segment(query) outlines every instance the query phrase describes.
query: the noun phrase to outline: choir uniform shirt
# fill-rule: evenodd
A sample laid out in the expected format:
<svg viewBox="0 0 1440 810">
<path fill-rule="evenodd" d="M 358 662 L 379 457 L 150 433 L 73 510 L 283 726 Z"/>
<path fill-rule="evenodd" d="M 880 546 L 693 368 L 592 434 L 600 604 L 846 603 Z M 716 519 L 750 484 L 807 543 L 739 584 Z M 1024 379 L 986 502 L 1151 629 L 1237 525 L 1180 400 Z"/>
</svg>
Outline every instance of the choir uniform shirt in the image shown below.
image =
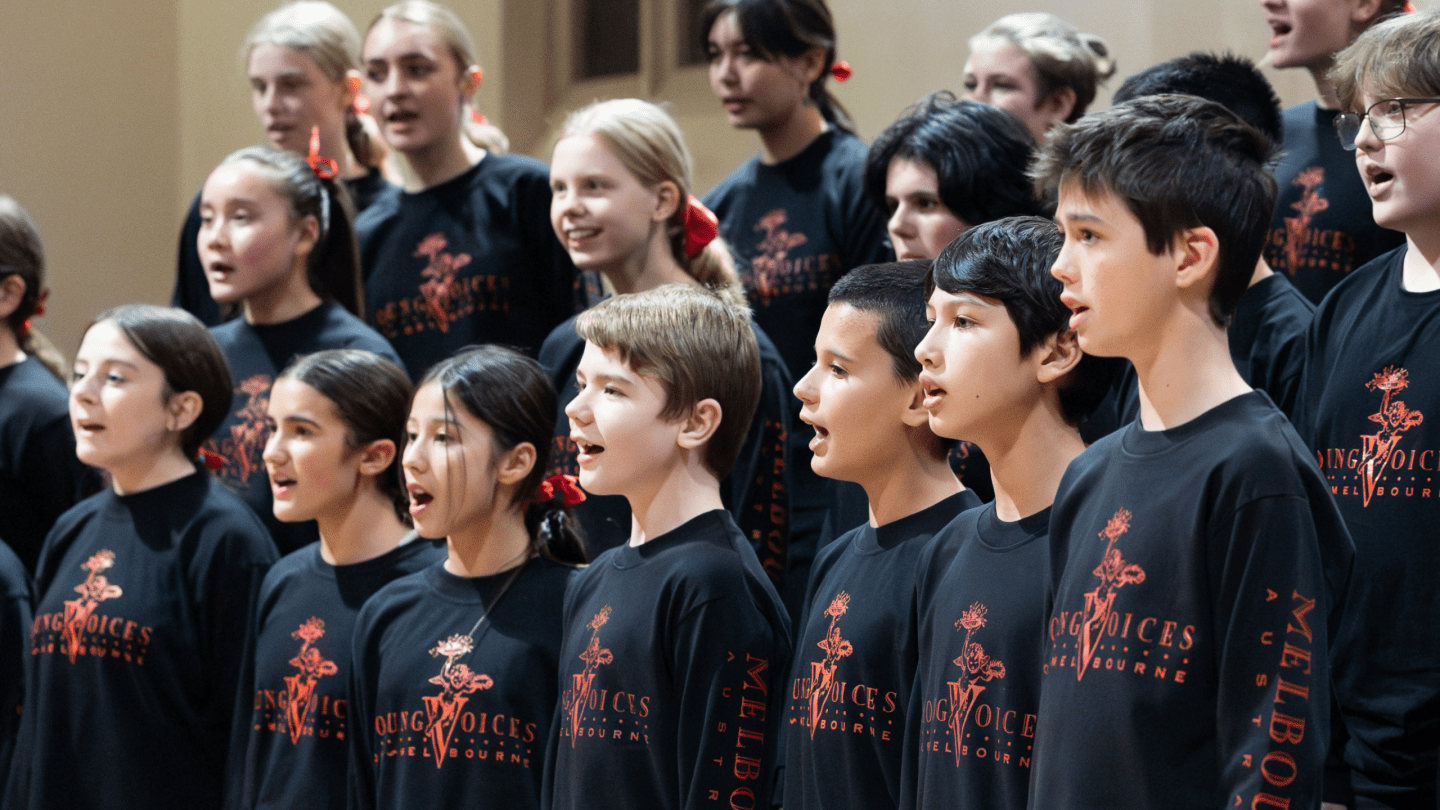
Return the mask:
<svg viewBox="0 0 1440 810">
<path fill-rule="evenodd" d="M 1434 543 L 1440 519 L 1440 383 L 1433 371 L 1440 348 L 1440 292 L 1409 292 L 1402 288 L 1404 247 L 1382 257 L 1347 277 L 1322 303 L 1310 332 L 1295 424 L 1317 459 L 1356 545 L 1355 571 L 1333 657 L 1334 691 L 1350 738 L 1342 752 L 1356 798 L 1393 806 L 1434 805 L 1437 751 L 1440 747 L 1440 627 L 1435 583 L 1440 577 L 1440 547 Z"/>
<path fill-rule="evenodd" d="M 1011 523 L 998 519 L 993 503 L 961 514 L 938 534 L 920 561 L 917 587 L 919 658 L 908 710 L 900 807 L 935 809 L 965 807 L 1022 810 L 1027 806 L 1041 677 L 1041 659 L 1047 611 L 1049 508 Z"/>
<path fill-rule="evenodd" d="M 100 477 L 77 459 L 69 413 L 67 388 L 36 358 L 28 355 L 22 362 L 0 367 L 0 513 L 3 517 L 0 534 L 30 572 L 34 571 L 45 536 L 61 514 L 100 486 Z"/>
<path fill-rule="evenodd" d="M 382 195 L 356 222 L 366 291 L 365 317 L 397 350 L 414 378 L 469 344 L 496 343 L 518 348 L 533 356 L 551 330 L 577 311 L 584 298 L 573 264 L 555 236 L 549 221 L 549 171 L 543 163 L 524 156 L 488 154 L 477 164 L 451 180 L 413 194 L 393 188 Z"/>
<path fill-rule="evenodd" d="M 1313 100 L 1293 106 L 1283 113 L 1283 149 L 1275 174 L 1279 194 L 1263 256 L 1273 271 L 1286 275 L 1309 300 L 1318 304 L 1327 292 L 1352 271 L 1404 242 L 1404 235 L 1375 225 L 1370 199 L 1356 167 L 1354 153 L 1342 149 L 1333 122 L 1339 111 L 1320 108 Z"/>
<path fill-rule="evenodd" d="M 784 806 L 798 810 L 853 807 L 892 808 L 898 806 L 903 743 L 913 732 L 905 723 L 917 658 L 916 613 L 916 566 L 934 535 L 962 511 L 981 505 L 976 494 L 966 489 L 924 509 L 876 528 L 864 523 L 821 550 L 813 569 L 804 621 L 797 626 L 794 662 L 784 693 Z"/>
<path fill-rule="evenodd" d="M 236 496 L 202 470 L 175 481 L 122 497 L 108 488 L 63 514 L 47 539 L 36 578 L 37 603 L 26 663 L 26 697 L 5 806 L 19 808 L 220 808 L 222 787 L 246 628 L 265 574 L 277 555 L 260 521 Z"/>
<path fill-rule="evenodd" d="M 239 313 L 232 313 L 228 318 L 222 308 L 210 295 L 206 274 L 198 252 L 198 238 L 201 225 L 200 207 L 202 194 L 197 192 L 187 212 L 178 245 L 177 276 L 170 305 L 187 310 L 207 326 L 217 326 Z M 372 168 L 364 176 L 342 180 L 349 192 L 357 215 L 365 210 L 387 189 L 393 188 L 383 177 L 378 168 Z"/>
<path fill-rule="evenodd" d="M 273 517 L 273 496 L 262 456 L 270 431 L 266 424 L 270 391 L 277 376 L 295 358 L 322 350 L 347 348 L 371 351 L 405 368 L 393 348 L 373 330 L 334 301 L 322 303 L 297 318 L 280 324 L 252 325 L 240 317 L 210 330 L 227 358 L 234 388 L 230 413 L 204 448 L 221 456 L 224 464 L 217 474 L 221 481 L 241 495 L 266 525 L 281 554 L 287 554 L 318 539 L 318 528 L 314 520 L 287 524 Z"/>
<path fill-rule="evenodd" d="M 0 543 L 0 800 L 4 796 L 6 778 L 10 770 L 23 703 L 25 662 L 29 655 L 28 639 L 33 618 L 33 599 L 29 571 L 5 543 Z"/>
<path fill-rule="evenodd" d="M 1318 802 L 1328 741 L 1330 617 L 1348 578 L 1353 548 L 1322 475 L 1286 419 L 1263 392 L 1253 391 L 1222 403 L 1185 424 L 1163 431 L 1144 431 L 1138 421 L 1094 444 L 1069 465 L 1050 513 L 1052 611 L 1047 625 L 1029 807 L 1048 808 L 1313 806 Z"/>
<path fill-rule="evenodd" d="M 783 683 L 791 652 L 786 618 L 777 593 L 728 512 L 717 508 L 637 547 L 625 545 L 605 553 L 577 577 L 566 596 L 560 673 L 561 699 L 547 755 L 545 794 L 550 809 L 642 807 L 653 810 L 739 806 L 767 807 L 772 792 Z"/>
<path fill-rule="evenodd" d="M 763 567 L 779 588 L 785 572 L 785 555 L 789 534 L 789 460 L 787 438 L 791 425 L 792 382 L 782 358 L 760 327 L 751 323 L 760 351 L 762 385 L 761 396 L 736 462 L 720 485 L 723 502 L 755 549 Z M 550 472 L 578 476 L 577 449 L 571 438 L 565 409 L 578 393 L 576 371 L 586 343 L 575 331 L 575 317 L 555 329 L 544 341 L 539 358 L 559 396 Z M 595 559 L 602 552 L 627 542 L 631 531 L 629 502 L 621 495 L 588 495 L 586 500 L 573 508 L 585 530 L 588 559 Z"/>
<path fill-rule="evenodd" d="M 562 597 L 575 569 L 539 556 L 527 562 L 517 575 L 512 569 L 488 577 L 464 578 L 448 573 L 442 563 L 395 581 L 378 592 L 364 607 L 356 623 L 349 708 L 352 724 L 349 806 L 352 810 L 457 807 L 521 810 L 539 807 L 546 738 L 557 706 Z M 484 622 L 467 637 L 483 614 Z"/>
<path fill-rule="evenodd" d="M 374 559 L 338 566 L 324 562 L 318 542 L 292 553 L 276 563 L 264 580 L 251 633 L 236 708 L 235 741 L 231 747 L 231 774 L 235 777 L 227 798 L 238 800 L 241 809 L 298 807 L 344 809 L 347 789 L 350 659 L 356 617 L 363 603 L 386 584 L 445 560 L 444 542 L 418 538 L 412 532 L 401 545 Z"/>
</svg>

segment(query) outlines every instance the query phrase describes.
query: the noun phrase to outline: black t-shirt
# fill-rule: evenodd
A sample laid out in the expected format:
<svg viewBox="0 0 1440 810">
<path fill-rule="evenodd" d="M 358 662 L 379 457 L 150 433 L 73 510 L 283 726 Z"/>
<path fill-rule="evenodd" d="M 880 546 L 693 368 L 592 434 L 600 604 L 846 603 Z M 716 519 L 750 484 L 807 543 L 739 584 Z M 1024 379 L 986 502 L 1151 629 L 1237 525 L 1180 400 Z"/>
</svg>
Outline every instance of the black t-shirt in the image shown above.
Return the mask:
<svg viewBox="0 0 1440 810">
<path fill-rule="evenodd" d="M 215 326 L 229 319 L 210 295 L 207 279 L 198 252 L 197 241 L 201 224 L 200 212 L 201 194 L 197 192 L 187 212 L 178 244 L 177 278 L 172 295 L 172 306 L 187 310 L 208 326 Z M 377 167 L 361 177 L 343 180 L 351 195 L 357 215 L 365 210 L 387 189 L 391 188 Z"/>
<path fill-rule="evenodd" d="M 432 365 L 470 344 L 495 343 L 515 347 L 533 355 L 552 329 L 578 310 L 584 299 L 573 264 L 553 233 L 549 218 L 549 175 L 545 165 L 529 157 L 491 154 L 459 176 L 421 192 L 387 191 L 356 223 L 366 281 L 365 319 L 395 346 L 413 377 L 418 379 Z"/>
<path fill-rule="evenodd" d="M 576 578 L 566 596 L 560 661 L 561 699 L 547 753 L 545 796 L 555 810 L 631 807 L 658 810 L 736 806 L 766 808 L 773 788 L 782 687 L 790 652 L 788 622 L 778 596 L 728 512 L 713 509 L 638 547 L 625 545 L 606 552 Z"/>
<path fill-rule="evenodd" d="M 1285 110 L 1283 153 L 1275 172 L 1279 192 L 1275 213 L 1262 255 L 1274 271 L 1287 275 L 1303 295 L 1317 304 L 1347 273 L 1403 243 L 1404 235 L 1375 225 L 1370 201 L 1356 166 L 1354 155 L 1341 147 L 1332 122 L 1339 111 L 1322 109 L 1312 100 Z"/>
<path fill-rule="evenodd" d="M 65 386 L 36 358 L 27 356 L 23 361 L 0 368 L 0 517 L 0 533 L 29 571 L 34 571 L 44 538 L 59 515 L 100 486 L 100 476 L 77 460 Z"/>
<path fill-rule="evenodd" d="M 791 159 L 767 166 L 755 155 L 704 197 L 704 202 L 720 219 L 720 235 L 729 243 L 758 323 L 772 339 L 789 366 L 792 379 L 800 379 L 812 363 L 814 341 L 826 306 L 829 289 L 838 278 L 857 266 L 890 260 L 894 256 L 888 242 L 884 215 L 862 190 L 867 149 L 857 138 L 832 127 Z"/>
<path fill-rule="evenodd" d="M 1282 413 L 1259 391 L 1236 397 L 1169 431 L 1144 431 L 1137 421 L 1094 444 L 1067 468 L 1050 515 L 1052 604 L 1047 630 L 1029 806 L 1047 808 L 1315 806 L 1319 799 L 1328 739 L 1330 618 L 1345 585 L 1354 551 L 1322 474 Z"/>
<path fill-rule="evenodd" d="M 24 694 L 24 672 L 28 649 L 27 641 L 33 619 L 31 582 L 29 573 L 21 561 L 4 543 L 0 543 L 0 797 L 5 796 L 5 787 L 15 747 Z"/>
<path fill-rule="evenodd" d="M 241 317 L 210 330 L 226 355 L 235 388 L 230 413 L 204 448 L 220 455 L 225 463 L 216 476 L 240 495 L 262 519 L 282 554 L 287 554 L 319 538 L 316 522 L 284 523 L 273 517 L 273 497 L 262 456 L 269 433 L 266 423 L 269 394 L 275 378 L 294 358 L 322 350 L 346 348 L 368 350 L 400 365 L 400 358 L 383 338 L 335 302 L 326 302 L 291 321 L 270 325 L 251 325 Z"/>
<path fill-rule="evenodd" d="M 36 578 L 37 603 L 26 664 L 27 692 L 6 806 L 20 808 L 220 808 L 222 785 L 246 630 L 265 573 L 276 558 L 274 547 L 258 519 L 242 502 L 204 471 L 145 491 L 121 497 L 108 488 L 63 514 L 47 539 Z"/>
<path fill-rule="evenodd" d="M 786 570 L 786 548 L 789 536 L 789 456 L 786 439 L 791 427 L 792 382 L 781 356 L 759 326 L 751 324 L 760 350 L 762 384 L 761 396 L 745 442 L 732 469 L 721 484 L 722 500 L 758 553 L 762 566 L 779 589 Z M 573 317 L 555 329 L 545 340 L 539 357 L 560 397 L 551 462 L 552 472 L 578 476 L 577 450 L 570 438 L 569 420 L 563 411 L 578 393 L 575 374 L 586 342 L 576 334 Z M 629 503 L 623 496 L 591 496 L 574 508 L 586 532 L 588 558 L 595 559 L 601 552 L 628 542 L 631 529 Z"/>
<path fill-rule="evenodd" d="M 983 807 L 998 810 L 1023 810 L 1027 803 L 1039 695 L 1049 579 L 1048 508 L 1015 522 L 1000 521 L 992 504 L 963 513 L 940 532 L 921 559 L 917 586 L 919 657 L 907 717 L 901 806 L 907 808 Z"/>
<path fill-rule="evenodd" d="M 351 743 L 349 807 L 353 810 L 452 807 L 538 809 L 547 735 L 556 712 L 563 595 L 575 569 L 542 557 L 530 560 L 518 573 L 509 570 L 490 577 L 464 578 L 448 573 L 441 563 L 389 584 L 366 603 L 356 623 L 350 693 Z"/>
<path fill-rule="evenodd" d="M 323 560 L 319 543 L 289 554 L 272 568 L 264 580 L 248 643 L 236 705 L 235 740 L 231 747 L 230 796 L 239 808 L 344 808 L 347 786 L 350 660 L 356 615 L 366 600 L 389 582 L 445 560 L 444 542 L 414 538 L 376 559 L 334 567 Z"/>
<path fill-rule="evenodd" d="M 1240 375 L 1254 388 L 1265 391 L 1276 405 L 1288 416 L 1294 413 L 1296 391 L 1303 366 L 1305 340 L 1314 317 L 1315 307 L 1282 274 L 1276 273 L 1250 286 L 1239 300 L 1227 333 L 1229 353 Z M 1110 393 L 1083 426 L 1081 433 L 1090 444 L 1138 418 L 1140 413 L 1138 381 L 1133 366 L 1126 362 Z"/>
<path fill-rule="evenodd" d="M 1440 292 L 1411 293 L 1402 288 L 1404 248 L 1373 261 L 1343 280 L 1321 304 L 1309 336 L 1296 416 L 1297 429 L 1315 454 L 1356 545 L 1355 571 L 1333 658 L 1335 692 L 1351 739 L 1343 751 L 1358 796 L 1406 807 L 1434 801 L 1437 751 L 1440 747 L 1440 628 L 1436 582 L 1440 580 L 1440 546 L 1434 542 L 1440 517 L 1440 381 L 1430 375 L 1440 351 Z"/>
<path fill-rule="evenodd" d="M 855 807 L 878 808 L 898 806 L 902 747 L 911 730 L 904 724 L 917 658 L 915 582 L 918 561 L 933 535 L 964 510 L 979 505 L 979 499 L 967 489 L 918 512 L 876 528 L 866 524 L 850 531 L 820 552 L 812 572 L 803 622 L 797 626 L 795 655 L 785 692 L 784 745 L 784 801 L 791 808 Z"/>
</svg>

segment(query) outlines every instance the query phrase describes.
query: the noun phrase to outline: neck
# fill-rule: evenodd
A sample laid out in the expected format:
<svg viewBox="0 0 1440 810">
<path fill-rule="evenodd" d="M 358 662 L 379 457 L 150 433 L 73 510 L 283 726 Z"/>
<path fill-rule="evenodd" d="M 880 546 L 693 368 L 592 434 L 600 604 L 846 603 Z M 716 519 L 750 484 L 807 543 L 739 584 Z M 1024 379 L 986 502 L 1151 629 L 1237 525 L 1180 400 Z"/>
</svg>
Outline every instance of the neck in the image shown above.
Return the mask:
<svg viewBox="0 0 1440 810">
<path fill-rule="evenodd" d="M 1214 323 L 1208 312 L 1208 306 L 1203 302 L 1196 308 L 1183 307 L 1147 342 L 1157 350 L 1130 359 L 1135 367 L 1139 384 L 1142 426 L 1147 430 L 1166 430 L 1188 422 L 1222 403 L 1252 390 L 1234 367 L 1224 328 Z"/>
<path fill-rule="evenodd" d="M 123 496 L 145 491 L 180 479 L 196 472 L 195 464 L 183 456 L 176 437 L 177 443 L 156 455 L 139 459 L 122 467 L 113 467 L 106 470 L 111 476 L 113 488 L 117 495 Z"/>
<path fill-rule="evenodd" d="M 423 148 L 403 153 L 413 175 L 413 184 L 407 184 L 406 190 L 413 193 L 437 186 L 460 175 L 481 161 L 487 153 L 482 150 L 476 155 L 470 154 L 462 143 L 463 133 L 458 132 L 452 137 L 444 137 L 435 143 Z"/>
<path fill-rule="evenodd" d="M 7 323 L 0 322 L 0 367 L 4 367 L 21 362 L 25 359 L 25 355 L 19 344 L 15 335 Z"/>
<path fill-rule="evenodd" d="M 663 223 L 657 226 L 644 251 L 608 267 L 599 269 L 618 294 L 625 294 L 646 291 L 668 283 L 682 282 L 697 283 L 676 261 L 665 237 Z"/>
<path fill-rule="evenodd" d="M 1084 451 L 1085 445 L 1076 428 L 1066 422 L 1060 409 L 1058 391 L 1048 385 L 1041 398 L 1022 419 L 1007 423 L 1008 431 L 995 437 L 985 436 L 979 446 L 990 464 L 997 516 L 1004 521 L 1013 522 L 1037 513 L 1052 505 L 1061 479 L 1069 463 Z"/>
<path fill-rule="evenodd" d="M 261 291 L 243 301 L 244 318 L 250 325 L 269 325 L 287 322 L 301 316 L 320 305 L 322 301 L 310 286 L 306 271 L 304 257 L 297 257 L 295 265 L 283 283 Z"/>
<path fill-rule="evenodd" d="M 1440 235 L 1428 229 L 1424 231 L 1413 231 L 1407 235 L 1407 250 L 1403 262 L 1403 288 L 1410 292 L 1428 292 L 1440 289 Z"/>
<path fill-rule="evenodd" d="M 946 457 L 936 458 L 924 447 L 907 440 L 898 453 L 893 454 L 874 479 L 858 482 L 867 494 L 871 526 L 882 526 L 924 510 L 962 491 L 964 487 L 955 476 Z"/>
<path fill-rule="evenodd" d="M 1323 64 L 1311 66 L 1307 68 L 1310 73 L 1316 88 L 1316 100 L 1319 107 L 1329 110 L 1338 109 L 1340 104 L 1334 84 L 1327 77 L 1327 73 L 1333 65 L 1333 59 L 1327 59 Z"/>
<path fill-rule="evenodd" d="M 345 133 L 345 125 L 342 118 L 337 126 L 321 129 L 319 151 L 320 155 L 336 161 L 338 178 L 354 178 L 364 176 L 369 170 L 358 162 L 351 151 Z"/>
<path fill-rule="evenodd" d="M 331 565 L 349 565 L 380 557 L 397 547 L 408 530 L 396 514 L 392 501 L 376 488 L 373 478 L 362 478 L 357 489 L 357 496 L 334 513 L 316 516 L 320 534 L 320 550 L 323 561 Z"/>
<path fill-rule="evenodd" d="M 623 493 L 632 507 L 632 532 L 629 545 L 639 546 L 674 529 L 705 512 L 723 508 L 718 478 L 701 463 L 701 450 L 681 451 L 681 457 L 641 491 Z"/>
<path fill-rule="evenodd" d="M 1258 262 L 1250 280 L 1246 288 L 1251 287 L 1263 280 L 1275 274 L 1266 261 L 1262 257 Z"/>
<path fill-rule="evenodd" d="M 768 165 L 774 165 L 797 155 L 830 127 L 816 106 L 807 102 L 798 106 L 784 121 L 758 131 L 761 144 L 761 161 Z"/>
<path fill-rule="evenodd" d="M 518 506 L 493 510 L 486 517 L 460 531 L 451 533 L 447 538 L 448 556 L 444 564 L 448 573 L 467 578 L 490 576 L 512 568 L 524 561 L 530 553 L 531 539 L 525 527 L 522 513 Z M 503 499 L 509 494 L 503 490 L 497 490 L 496 499 Z"/>
</svg>

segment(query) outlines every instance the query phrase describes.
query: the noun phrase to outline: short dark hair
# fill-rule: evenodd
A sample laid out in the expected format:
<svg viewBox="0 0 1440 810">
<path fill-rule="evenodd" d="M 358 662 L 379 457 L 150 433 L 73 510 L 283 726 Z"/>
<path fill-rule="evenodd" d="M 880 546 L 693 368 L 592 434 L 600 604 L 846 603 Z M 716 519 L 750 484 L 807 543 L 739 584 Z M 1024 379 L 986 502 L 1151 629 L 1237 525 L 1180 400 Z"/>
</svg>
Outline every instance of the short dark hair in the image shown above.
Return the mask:
<svg viewBox="0 0 1440 810">
<path fill-rule="evenodd" d="M 1277 183 L 1267 167 L 1275 150 L 1270 140 L 1218 103 L 1186 95 L 1145 96 L 1086 116 L 1073 124 L 1057 126 L 1041 148 L 1031 171 L 1038 192 L 1052 194 L 1067 182 L 1077 182 L 1084 194 L 1110 193 L 1123 202 L 1142 225 L 1150 252 L 1158 257 L 1172 248 L 1175 237 L 1184 229 L 1205 226 L 1214 231 L 1220 245 L 1208 304 L 1212 318 L 1226 326 L 1258 263 L 1275 205 Z"/>
<path fill-rule="evenodd" d="M 558 396 L 539 362 L 514 350 L 496 345 L 470 346 L 429 369 L 416 389 L 435 382 L 442 390 L 447 411 L 454 402 L 491 428 L 498 451 L 505 452 L 527 441 L 535 448 L 536 459 L 527 477 L 517 488 L 516 500 L 525 504 L 524 521 L 534 550 L 562 563 L 585 563 L 583 530 L 569 507 L 537 496 L 549 471 L 555 415 L 558 411 Z"/>
<path fill-rule="evenodd" d="M 930 273 L 924 279 L 926 301 L 936 288 L 951 294 L 968 293 L 1001 302 L 1017 329 L 1021 357 L 1027 356 L 1051 336 L 1067 333 L 1070 310 L 1059 301 L 1064 285 L 1050 273 L 1064 240 L 1060 230 L 1052 220 L 1026 216 L 1007 218 L 972 228 L 956 239 L 935 259 Z M 1093 412 L 1107 393 L 1124 361 L 1087 355 L 1069 372 L 1059 394 L 1063 416 L 1072 424 L 1078 424 Z"/>
<path fill-rule="evenodd" d="M 194 458 L 201 446 L 220 426 L 229 414 L 233 396 L 231 372 L 223 352 L 213 336 L 197 318 L 182 309 L 140 304 L 117 306 L 101 312 L 86 330 L 101 322 L 112 323 L 144 357 L 157 365 L 163 373 L 166 398 L 191 390 L 201 396 L 202 406 L 200 414 L 181 435 L 181 450 L 187 458 Z"/>
<path fill-rule="evenodd" d="M 1012 113 L 989 104 L 968 100 L 959 100 L 947 91 L 938 91 L 918 100 L 874 140 L 867 156 L 864 178 L 865 192 L 881 210 L 886 210 L 886 180 L 891 161 L 899 158 L 926 165 L 935 171 L 940 199 L 953 214 L 970 226 L 1008 216 L 1050 213 L 1035 195 L 1026 172 L 1036 144 L 1025 124 Z"/>
<path fill-rule="evenodd" d="M 1214 53 L 1197 51 L 1147 68 L 1127 78 L 1112 98 L 1112 104 L 1120 104 L 1142 96 L 1168 94 L 1188 94 L 1220 103 L 1278 145 L 1283 139 L 1283 108 L 1274 88 L 1249 58 L 1231 53 Z"/>
<path fill-rule="evenodd" d="M 916 380 L 923 369 L 913 353 L 928 329 L 925 313 L 925 282 L 931 263 L 928 259 L 905 261 L 861 266 L 850 271 L 835 282 L 829 293 L 828 302 L 830 306 L 847 304 L 859 310 L 873 313 L 878 317 L 877 342 L 891 355 L 895 374 L 901 382 L 908 383 Z"/>
<path fill-rule="evenodd" d="M 409 525 L 408 498 L 403 483 L 401 457 L 406 441 L 406 422 L 413 389 L 408 375 L 390 360 L 368 351 L 356 349 L 336 349 L 317 352 L 299 357 L 283 370 L 277 379 L 290 378 L 307 385 L 331 401 L 347 427 L 346 443 L 353 451 L 376 441 L 388 439 L 395 445 L 396 455 L 389 468 L 375 478 L 381 492 L 390 498 L 401 521 Z"/>
</svg>

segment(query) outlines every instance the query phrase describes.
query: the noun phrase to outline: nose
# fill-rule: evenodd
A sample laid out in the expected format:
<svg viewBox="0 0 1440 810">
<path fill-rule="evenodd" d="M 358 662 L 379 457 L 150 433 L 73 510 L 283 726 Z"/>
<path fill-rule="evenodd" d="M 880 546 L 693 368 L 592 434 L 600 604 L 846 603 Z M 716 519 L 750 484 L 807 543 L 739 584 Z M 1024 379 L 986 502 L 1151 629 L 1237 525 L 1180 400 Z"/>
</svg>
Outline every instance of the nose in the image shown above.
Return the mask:
<svg viewBox="0 0 1440 810">
<path fill-rule="evenodd" d="M 285 455 L 282 451 L 280 441 L 280 430 L 278 427 L 270 431 L 270 435 L 264 446 L 262 454 L 262 459 L 264 463 L 270 466 L 276 466 L 282 463 L 285 459 Z"/>
<path fill-rule="evenodd" d="M 1074 283 L 1075 279 L 1070 260 L 1070 243 L 1067 237 L 1051 269 L 1052 276 L 1067 286 Z"/>
<path fill-rule="evenodd" d="M 577 424 L 587 424 L 592 420 L 586 394 L 587 389 L 581 391 L 564 407 L 564 413 L 571 422 Z"/>
<path fill-rule="evenodd" d="M 913 236 L 915 232 L 909 208 L 905 203 L 900 202 L 887 220 L 887 229 L 892 237 L 892 241 L 898 238 L 908 238 Z"/>
<path fill-rule="evenodd" d="M 1359 129 L 1354 139 L 1356 151 L 1372 152 L 1381 148 L 1384 142 L 1375 136 L 1368 115 L 1360 120 Z"/>
<path fill-rule="evenodd" d="M 88 404 L 96 403 L 95 390 L 95 376 L 91 374 L 82 374 L 72 381 L 70 389 L 70 398 L 72 402 L 82 402 Z"/>
<path fill-rule="evenodd" d="M 402 469 L 407 472 L 412 472 L 417 471 L 423 468 L 423 457 L 419 451 L 419 441 L 413 439 L 406 442 L 402 455 L 401 462 Z"/>
<path fill-rule="evenodd" d="M 735 60 L 733 54 L 722 52 L 712 61 L 710 69 L 712 80 L 724 86 L 730 86 L 738 82 L 738 74 L 735 68 Z"/>
<path fill-rule="evenodd" d="M 793 395 L 808 407 L 816 402 L 814 378 L 819 368 L 818 363 L 812 365 L 809 370 L 794 386 L 792 390 Z"/>
<path fill-rule="evenodd" d="M 941 322 L 937 318 L 924 335 L 914 351 L 914 356 L 924 369 L 937 369 L 936 361 L 939 356 L 936 345 L 936 332 L 941 326 Z"/>
</svg>

